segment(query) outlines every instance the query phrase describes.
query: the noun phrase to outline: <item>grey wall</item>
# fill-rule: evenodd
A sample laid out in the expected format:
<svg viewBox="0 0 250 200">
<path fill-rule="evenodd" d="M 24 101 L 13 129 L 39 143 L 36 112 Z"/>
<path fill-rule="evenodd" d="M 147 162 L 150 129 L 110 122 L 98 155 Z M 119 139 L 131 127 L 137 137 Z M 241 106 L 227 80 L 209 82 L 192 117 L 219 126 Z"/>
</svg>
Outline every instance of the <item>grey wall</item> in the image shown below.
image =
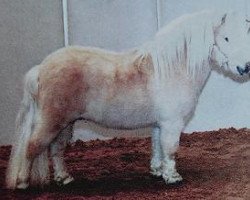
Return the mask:
<svg viewBox="0 0 250 200">
<path fill-rule="evenodd" d="M 154 35 L 157 30 L 157 0 L 84 0 L 86 1 L 78 0 L 68 0 L 69 26 L 69 40 L 70 44 L 80 44 L 86 46 L 94 46 L 117 51 L 125 50 L 140 45 Z"/>
<path fill-rule="evenodd" d="M 44 57 L 48 55 L 51 52 L 63 46 L 64 42 L 63 35 L 62 10 L 61 0 L 26 0 L 22 1 L 10 0 L 0 0 L 0 112 L 0 144 L 10 143 L 13 137 L 15 117 L 19 106 L 22 94 L 22 79 L 25 72 L 33 66 L 40 63 Z"/>
</svg>

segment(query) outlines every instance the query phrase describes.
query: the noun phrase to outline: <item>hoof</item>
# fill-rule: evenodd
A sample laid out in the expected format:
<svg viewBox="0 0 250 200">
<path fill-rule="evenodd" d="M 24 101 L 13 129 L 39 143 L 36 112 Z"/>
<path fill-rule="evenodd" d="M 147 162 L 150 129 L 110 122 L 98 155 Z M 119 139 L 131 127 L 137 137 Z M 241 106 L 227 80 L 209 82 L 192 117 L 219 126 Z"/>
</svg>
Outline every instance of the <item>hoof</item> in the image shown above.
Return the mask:
<svg viewBox="0 0 250 200">
<path fill-rule="evenodd" d="M 19 189 L 23 190 L 28 188 L 29 184 L 26 182 L 21 182 L 23 183 L 18 183 L 16 187 L 18 189 Z"/>
<path fill-rule="evenodd" d="M 162 176 L 162 173 L 160 168 L 151 168 L 151 169 L 150 173 L 154 176 L 158 177 Z"/>
<path fill-rule="evenodd" d="M 63 185 L 66 185 L 74 181 L 74 178 L 71 176 L 67 177 L 65 180 L 64 178 Z"/>
<path fill-rule="evenodd" d="M 74 182 L 74 178 L 72 176 L 68 175 L 69 176 L 61 177 L 57 177 L 54 179 L 57 184 L 58 185 L 63 186 L 61 185 L 66 185 L 72 182 L 73 180 Z"/>
<path fill-rule="evenodd" d="M 150 169 L 151 169 L 150 173 L 155 176 L 158 177 L 162 176 L 162 165 L 161 161 L 155 160 L 157 159 L 152 159 L 151 162 Z"/>
<path fill-rule="evenodd" d="M 170 174 L 164 174 L 162 175 L 164 180 L 165 180 L 166 184 L 175 184 L 180 183 L 183 179 L 180 174 L 179 175 L 176 171 L 176 173 Z"/>
</svg>

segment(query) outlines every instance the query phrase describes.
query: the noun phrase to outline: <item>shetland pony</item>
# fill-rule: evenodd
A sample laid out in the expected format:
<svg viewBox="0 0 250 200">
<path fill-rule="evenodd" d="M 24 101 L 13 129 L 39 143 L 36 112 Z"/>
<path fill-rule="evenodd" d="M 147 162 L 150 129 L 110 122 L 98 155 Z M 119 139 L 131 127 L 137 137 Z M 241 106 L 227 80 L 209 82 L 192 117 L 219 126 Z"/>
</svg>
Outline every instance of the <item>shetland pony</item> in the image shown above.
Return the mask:
<svg viewBox="0 0 250 200">
<path fill-rule="evenodd" d="M 200 94 L 212 69 L 220 68 L 225 72 L 229 71 L 239 75 L 239 69 L 245 72 L 244 68 L 249 65 L 250 55 L 250 48 L 249 25 L 244 17 L 236 13 L 226 13 L 221 14 L 210 11 L 203 11 L 198 13 L 183 16 L 175 20 L 165 27 L 150 41 L 139 47 L 123 53 L 117 53 L 95 48 L 89 48 L 74 46 L 61 49 L 51 54 L 39 65 L 32 68 L 25 76 L 24 95 L 16 122 L 16 132 L 19 136 L 12 150 L 6 179 L 7 187 L 12 189 L 19 188 L 24 189 L 31 185 L 43 185 L 48 183 L 48 151 L 52 159 L 54 170 L 54 180 L 61 184 L 67 184 L 73 180 L 72 176 L 68 173 L 63 158 L 64 149 L 72 134 L 74 121 L 81 119 L 91 121 L 106 127 L 121 129 L 133 129 L 150 126 L 152 127 L 152 148 L 151 173 L 157 176 L 162 176 L 166 183 L 175 183 L 183 179 L 176 169 L 175 154 L 178 147 L 181 132 L 193 114 Z"/>
</svg>

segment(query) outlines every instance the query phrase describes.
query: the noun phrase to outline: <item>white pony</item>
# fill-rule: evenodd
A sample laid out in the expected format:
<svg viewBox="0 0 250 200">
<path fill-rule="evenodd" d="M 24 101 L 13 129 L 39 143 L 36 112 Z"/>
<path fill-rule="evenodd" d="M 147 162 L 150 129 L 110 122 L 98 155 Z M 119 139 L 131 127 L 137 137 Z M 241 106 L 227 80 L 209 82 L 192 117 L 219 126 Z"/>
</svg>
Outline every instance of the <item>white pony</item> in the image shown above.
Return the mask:
<svg viewBox="0 0 250 200">
<path fill-rule="evenodd" d="M 175 183 L 183 179 L 176 170 L 174 155 L 178 147 L 180 134 L 194 112 L 200 94 L 213 67 L 222 67 L 226 72 L 231 70 L 234 74 L 245 73 L 245 67 L 249 65 L 250 57 L 250 45 L 249 26 L 245 18 L 236 13 L 220 14 L 208 11 L 183 16 L 175 20 L 158 33 L 154 39 L 143 46 L 124 53 L 115 53 L 95 48 L 69 47 L 61 49 L 51 54 L 39 65 L 31 69 L 26 75 L 24 89 L 24 95 L 20 111 L 17 117 L 16 130 L 19 137 L 12 150 L 6 181 L 8 188 L 26 188 L 30 185 L 42 185 L 48 183 L 48 151 L 52 159 L 54 170 L 54 180 L 62 184 L 67 184 L 73 180 L 66 168 L 63 159 L 64 148 L 71 136 L 74 122 L 79 119 L 88 120 L 110 128 L 125 129 L 134 129 L 148 126 L 152 126 L 152 149 L 151 172 L 157 176 L 162 176 L 166 183 Z"/>
</svg>

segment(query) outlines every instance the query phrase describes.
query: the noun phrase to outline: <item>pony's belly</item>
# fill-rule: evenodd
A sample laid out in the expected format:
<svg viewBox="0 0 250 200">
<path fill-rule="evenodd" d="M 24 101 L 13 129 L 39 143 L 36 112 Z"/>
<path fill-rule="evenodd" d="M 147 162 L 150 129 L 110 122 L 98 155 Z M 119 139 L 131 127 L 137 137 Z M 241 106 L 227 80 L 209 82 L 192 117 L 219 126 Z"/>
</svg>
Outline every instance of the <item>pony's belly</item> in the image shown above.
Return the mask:
<svg viewBox="0 0 250 200">
<path fill-rule="evenodd" d="M 154 124 L 156 120 L 155 115 L 153 111 L 153 106 L 147 102 L 128 102 L 112 102 L 104 104 L 98 102 L 93 102 L 87 106 L 87 112 L 83 116 L 83 118 L 87 119 L 107 127 L 113 128 L 124 129 L 133 129 L 142 127 L 146 127 Z"/>
<path fill-rule="evenodd" d="M 113 107 L 108 109 L 104 111 L 103 116 L 102 123 L 107 126 L 109 127 L 120 128 L 128 128 L 126 129 L 145 127 L 151 125 L 156 121 L 151 109 L 149 109 L 145 106 L 145 107 L 124 108 L 117 108 Z"/>
</svg>

